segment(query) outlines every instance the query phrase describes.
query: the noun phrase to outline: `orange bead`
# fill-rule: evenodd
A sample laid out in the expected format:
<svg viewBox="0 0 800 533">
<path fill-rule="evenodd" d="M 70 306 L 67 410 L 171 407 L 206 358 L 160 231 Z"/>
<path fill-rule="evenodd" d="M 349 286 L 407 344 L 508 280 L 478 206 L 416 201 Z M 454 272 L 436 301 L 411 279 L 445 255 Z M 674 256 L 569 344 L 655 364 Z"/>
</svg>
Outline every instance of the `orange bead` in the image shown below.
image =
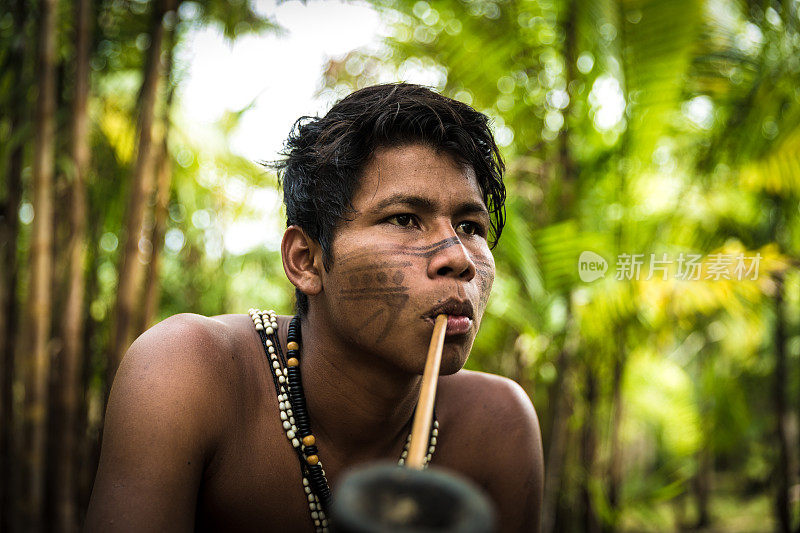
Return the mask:
<svg viewBox="0 0 800 533">
<path fill-rule="evenodd" d="M 315 444 L 315 438 L 312 434 L 307 436 L 303 437 L 302 442 L 304 446 L 311 446 Z"/>
<path fill-rule="evenodd" d="M 291 358 L 289 358 L 287 362 L 287 366 L 292 367 L 298 366 L 299 364 L 299 360 L 293 357 Z"/>
<path fill-rule="evenodd" d="M 287 347 L 288 350 L 298 350 L 299 348 L 299 346 L 297 342 L 291 341 L 292 342 L 288 342 Z"/>
<path fill-rule="evenodd" d="M 306 458 L 308 464 L 310 465 L 314 465 L 318 464 L 319 460 L 318 456 L 316 455 L 311 455 Z"/>
</svg>

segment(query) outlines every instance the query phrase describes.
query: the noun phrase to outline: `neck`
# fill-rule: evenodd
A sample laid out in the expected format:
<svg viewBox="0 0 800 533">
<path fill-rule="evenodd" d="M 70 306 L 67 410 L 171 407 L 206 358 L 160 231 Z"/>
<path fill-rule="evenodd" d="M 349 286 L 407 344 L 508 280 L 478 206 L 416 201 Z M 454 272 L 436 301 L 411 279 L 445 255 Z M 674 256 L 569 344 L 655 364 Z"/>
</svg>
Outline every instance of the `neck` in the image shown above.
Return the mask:
<svg viewBox="0 0 800 533">
<path fill-rule="evenodd" d="M 311 425 L 319 440 L 322 449 L 329 448 L 329 453 L 352 459 L 397 458 L 392 456 L 400 451 L 411 426 L 411 418 L 418 399 L 421 376 L 406 373 L 390 365 L 377 355 L 358 351 L 347 345 L 328 327 L 328 323 L 312 313 L 302 320 L 301 367 L 302 378 Z"/>
</svg>

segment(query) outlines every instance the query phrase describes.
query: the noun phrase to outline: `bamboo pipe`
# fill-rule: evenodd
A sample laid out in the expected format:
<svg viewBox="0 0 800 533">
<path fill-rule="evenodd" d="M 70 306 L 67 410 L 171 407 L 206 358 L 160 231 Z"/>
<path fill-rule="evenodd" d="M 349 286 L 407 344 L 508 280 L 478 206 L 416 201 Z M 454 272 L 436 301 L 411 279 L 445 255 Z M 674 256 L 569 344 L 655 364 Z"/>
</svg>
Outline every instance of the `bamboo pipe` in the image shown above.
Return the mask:
<svg viewBox="0 0 800 533">
<path fill-rule="evenodd" d="M 430 343 L 423 375 L 420 394 L 413 421 L 408 455 L 405 463 L 409 468 L 422 469 L 423 461 L 427 451 L 431 426 L 442 353 L 448 318 L 446 314 L 438 314 L 435 320 L 433 332 Z"/>
</svg>

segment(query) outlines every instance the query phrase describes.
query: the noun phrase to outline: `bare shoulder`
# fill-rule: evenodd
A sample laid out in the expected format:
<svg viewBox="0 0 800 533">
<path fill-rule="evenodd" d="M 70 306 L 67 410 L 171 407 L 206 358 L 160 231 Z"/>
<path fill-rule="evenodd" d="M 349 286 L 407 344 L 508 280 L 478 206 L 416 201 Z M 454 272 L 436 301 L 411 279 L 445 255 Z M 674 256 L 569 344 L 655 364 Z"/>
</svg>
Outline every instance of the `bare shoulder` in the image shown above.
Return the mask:
<svg viewBox="0 0 800 533">
<path fill-rule="evenodd" d="M 486 373 L 467 370 L 462 370 L 451 376 L 443 376 L 439 381 L 440 393 L 450 402 L 459 406 L 458 410 L 465 416 L 474 417 L 476 422 L 481 421 L 483 426 L 518 426 L 522 428 L 535 426 L 538 431 L 538 419 L 530 398 L 520 385 L 508 378 Z"/>
<path fill-rule="evenodd" d="M 543 490 L 543 459 L 541 435 L 537 414 L 529 396 L 516 382 L 507 378 L 480 372 L 462 370 L 453 375 L 440 378 L 437 408 L 440 414 L 442 449 L 446 439 L 452 443 L 450 447 L 455 456 L 454 466 L 468 474 L 482 485 L 495 502 L 500 520 L 500 531 L 538 531 Z"/>
<path fill-rule="evenodd" d="M 227 428 L 227 416 L 234 404 L 237 345 L 242 342 L 243 320 L 234 315 L 210 318 L 182 313 L 167 319 L 146 331 L 133 343 L 123 358 L 114 380 L 107 406 L 100 461 L 87 517 L 86 531 L 114 531 L 126 524 L 134 530 L 188 530 L 192 528 L 197 493 L 205 468 L 212 459 L 219 442 Z"/>
<path fill-rule="evenodd" d="M 181 417 L 187 422 L 202 426 L 205 430 L 203 442 L 216 439 L 224 430 L 228 414 L 235 409 L 239 400 L 237 383 L 246 371 L 246 355 L 257 337 L 248 315 L 224 315 L 212 317 L 183 313 L 168 318 L 152 327 L 135 340 L 123 358 L 114 381 L 109 399 L 108 410 L 130 401 L 139 394 L 146 395 L 149 402 L 162 409 L 161 414 L 168 416 L 170 407 L 180 404 L 184 407 Z"/>
<path fill-rule="evenodd" d="M 207 317 L 195 314 L 183 313 L 168 318 L 147 330 L 133 342 L 121 362 L 114 385 L 123 380 L 132 379 L 154 385 L 154 381 L 167 381 L 172 386 L 183 384 L 192 385 L 202 381 L 205 386 L 217 386 L 224 388 L 223 378 L 229 376 L 235 365 L 238 355 L 242 353 L 241 346 L 253 333 L 247 330 L 248 320 L 246 315 L 224 315 L 216 317 Z"/>
<path fill-rule="evenodd" d="M 220 350 L 231 351 L 234 347 L 237 325 L 237 317 L 247 318 L 245 315 L 225 315 L 210 317 L 189 313 L 181 313 L 168 318 L 150 328 L 135 340 L 123 360 L 138 357 L 158 357 L 166 351 L 173 355 L 193 357 L 199 362 L 220 355 Z"/>
</svg>

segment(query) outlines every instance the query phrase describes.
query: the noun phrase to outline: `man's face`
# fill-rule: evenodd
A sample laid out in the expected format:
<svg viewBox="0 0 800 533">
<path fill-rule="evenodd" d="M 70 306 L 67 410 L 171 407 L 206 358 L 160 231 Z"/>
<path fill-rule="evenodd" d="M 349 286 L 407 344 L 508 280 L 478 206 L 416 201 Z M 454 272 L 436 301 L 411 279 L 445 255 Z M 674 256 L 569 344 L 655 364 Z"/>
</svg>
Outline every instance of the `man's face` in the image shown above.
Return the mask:
<svg viewBox="0 0 800 533">
<path fill-rule="evenodd" d="M 473 169 L 458 164 L 451 156 L 421 145 L 379 149 L 365 168 L 360 186 L 352 201 L 357 213 L 335 231 L 332 247 L 332 268 L 323 274 L 323 291 L 321 301 L 336 333 L 350 349 L 371 353 L 408 372 L 422 373 L 436 315 L 440 312 L 450 315 L 441 368 L 443 374 L 454 373 L 462 367 L 469 353 L 488 299 L 495 273 L 494 261 L 487 243 L 489 218 Z"/>
</svg>

